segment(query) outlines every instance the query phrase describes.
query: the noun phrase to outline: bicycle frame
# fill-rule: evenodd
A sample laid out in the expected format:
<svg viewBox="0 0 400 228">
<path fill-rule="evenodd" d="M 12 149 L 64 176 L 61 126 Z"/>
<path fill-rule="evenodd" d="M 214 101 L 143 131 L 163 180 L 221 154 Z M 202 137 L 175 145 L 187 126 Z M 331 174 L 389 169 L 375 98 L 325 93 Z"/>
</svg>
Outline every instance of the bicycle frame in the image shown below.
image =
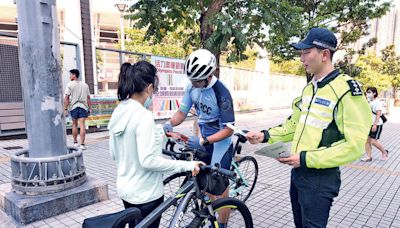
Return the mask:
<svg viewBox="0 0 400 228">
<path fill-rule="evenodd" d="M 237 195 L 237 193 L 241 192 L 244 188 L 249 186 L 248 181 L 243 176 L 238 166 L 235 161 L 232 161 L 230 165 L 234 167 L 233 171 L 235 171 L 239 176 L 239 178 L 238 179 L 243 181 L 244 185 L 234 190 L 230 190 L 229 192 L 229 196 L 232 197 L 233 197 Z"/>
<path fill-rule="evenodd" d="M 194 195 L 204 203 L 209 209 L 210 213 L 213 212 L 211 205 L 211 200 L 205 194 L 201 192 L 199 187 L 197 181 L 196 177 L 193 177 L 187 181 L 177 192 L 174 197 L 170 197 L 154 210 L 139 223 L 136 227 L 147 227 L 151 224 L 167 210 L 168 208 L 177 203 L 177 201 L 183 197 L 182 201 L 179 203 L 178 207 L 174 213 L 174 214 L 169 227 L 179 227 L 183 215 L 191 199 Z"/>
<path fill-rule="evenodd" d="M 161 216 L 163 212 L 165 212 L 168 208 L 177 203 L 177 201 L 188 194 L 195 186 L 194 181 L 190 180 L 184 184 L 178 191 L 175 195 L 175 196 L 170 197 L 167 199 L 154 210 L 139 223 L 136 227 L 147 227 L 154 222 L 157 218 Z M 174 214 L 173 222 L 175 219 L 176 221 L 175 217 L 178 216 Z"/>
<path fill-rule="evenodd" d="M 243 185 L 240 187 L 236 189 L 232 190 L 229 191 L 229 195 L 230 197 L 234 197 L 238 195 L 238 193 L 242 192 L 243 190 L 244 189 L 249 186 L 249 184 L 247 180 L 243 175 L 240 169 L 237 164 L 233 159 L 230 166 L 234 168 L 233 170 L 237 173 L 239 177 L 238 180 L 242 181 Z M 237 135 L 238 138 L 235 143 L 234 150 L 234 154 L 240 154 L 241 150 L 241 146 L 240 144 L 244 142 L 241 139 L 242 136 Z M 169 151 L 174 151 L 174 146 L 176 142 L 172 141 L 169 141 L 166 146 L 166 148 L 167 149 L 171 150 Z M 177 135 L 175 136 L 182 137 L 183 135 L 175 133 L 173 133 Z M 191 153 L 191 160 L 193 160 L 193 156 Z M 169 148 L 167 148 L 168 147 L 169 145 Z"/>
</svg>

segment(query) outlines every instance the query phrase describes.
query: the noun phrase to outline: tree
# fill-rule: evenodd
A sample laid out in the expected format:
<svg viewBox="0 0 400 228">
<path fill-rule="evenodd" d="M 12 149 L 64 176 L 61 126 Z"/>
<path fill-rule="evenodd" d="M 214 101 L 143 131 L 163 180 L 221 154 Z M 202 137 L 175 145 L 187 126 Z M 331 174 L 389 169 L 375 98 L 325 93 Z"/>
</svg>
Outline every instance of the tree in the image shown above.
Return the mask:
<svg viewBox="0 0 400 228">
<path fill-rule="evenodd" d="M 295 0 L 291 2 L 293 6 L 301 9 L 300 11 L 291 11 L 300 13 L 294 18 L 301 17 L 301 24 L 296 30 L 288 32 L 282 33 L 279 28 L 272 27 L 269 31 L 269 39 L 266 46 L 271 53 L 275 60 L 284 59 L 292 59 L 297 55 L 293 49 L 288 49 L 289 43 L 299 38 L 303 39 L 312 27 L 325 27 L 338 34 L 338 49 L 346 49 L 350 52 L 349 45 L 357 41 L 363 36 L 368 35 L 368 21 L 372 19 L 379 18 L 385 15 L 389 10 L 391 5 L 390 0 L 386 1 L 374 0 Z M 373 42 L 373 40 L 367 42 Z"/>
<path fill-rule="evenodd" d="M 296 56 L 294 51 L 289 44 L 294 41 L 305 37 L 310 28 L 317 26 L 327 27 L 333 31 L 340 33 L 339 49 L 343 49 L 367 33 L 367 21 L 384 15 L 390 9 L 390 3 L 379 0 L 271 0 L 264 1 L 260 0 L 249 1 L 241 0 L 201 0 L 197 1 L 191 0 L 184 1 L 172 0 L 167 1 L 159 0 L 140 0 L 131 7 L 129 18 L 135 21 L 134 28 L 146 28 L 146 39 L 152 39 L 159 44 L 167 34 L 181 28 L 180 34 L 187 37 L 185 44 L 197 48 L 202 47 L 210 50 L 216 55 L 218 62 L 221 52 L 228 53 L 227 62 L 242 60 L 248 57 L 242 53 L 255 43 L 267 49 L 271 54 L 272 60 L 277 61 L 284 59 L 292 59 Z M 217 76 L 219 71 L 217 67 Z"/>
<path fill-rule="evenodd" d="M 158 43 L 162 41 L 165 36 L 179 28 L 184 28 L 179 34 L 189 37 L 186 40 L 185 45 L 197 48 L 206 48 L 216 55 L 218 65 L 221 52 L 227 52 L 227 62 L 242 60 L 248 58 L 244 53 L 247 47 L 255 43 L 264 44 L 267 36 L 267 30 L 272 28 L 278 34 L 282 35 L 289 31 L 294 32 L 300 21 L 298 14 L 292 12 L 296 11 L 298 7 L 294 7 L 286 0 L 255 1 L 235 0 L 201 0 L 197 1 L 191 0 L 184 1 L 172 0 L 167 1 L 161 0 L 141 0 L 134 4 L 130 9 L 130 15 L 127 17 L 135 21 L 134 28 L 146 28 L 146 39 L 151 39 Z M 219 67 L 218 67 L 216 72 L 217 76 L 219 72 Z"/>
<path fill-rule="evenodd" d="M 172 57 L 177 58 L 183 59 L 189 54 L 192 47 L 188 44 L 185 45 L 185 41 L 187 41 L 187 39 L 182 38 L 178 31 L 171 32 L 166 35 L 163 39 L 161 43 L 156 43 L 151 40 L 146 40 L 145 37 L 146 31 L 143 29 L 127 29 L 125 32 L 127 39 L 125 42 L 125 49 L 132 52 L 143 53 L 150 53 L 155 55 Z M 245 60 L 234 62 L 228 62 L 226 54 L 222 53 L 220 59 L 220 64 L 231 66 L 249 69 L 254 69 L 256 61 L 257 56 L 257 52 L 253 50 L 248 49 L 243 53 L 249 57 Z"/>
<path fill-rule="evenodd" d="M 368 54 L 360 56 L 356 62 L 355 66 L 359 68 L 360 72 L 355 78 L 363 85 L 364 89 L 369 86 L 374 86 L 380 91 L 388 89 L 391 85 L 391 81 L 387 74 L 383 73 L 384 71 L 384 62 L 373 53 L 374 52 L 369 52 Z"/>
<path fill-rule="evenodd" d="M 126 40 L 125 45 L 126 50 L 134 52 L 143 53 L 150 53 L 156 55 L 172 57 L 178 58 L 182 58 L 186 57 L 189 52 L 190 47 L 185 43 L 185 39 L 182 38 L 178 31 L 171 32 L 162 38 L 162 42 L 158 43 L 151 40 L 147 40 L 145 37 L 146 31 L 143 29 L 126 29 L 125 33 L 128 39 Z"/>
<path fill-rule="evenodd" d="M 391 84 L 393 91 L 393 98 L 397 98 L 396 93 L 396 92 L 400 87 L 400 57 L 396 55 L 395 47 L 394 45 L 390 45 L 381 51 L 382 55 L 382 61 L 384 62 L 382 72 L 388 75 L 390 82 L 391 80 Z"/>
<path fill-rule="evenodd" d="M 303 77 L 306 73 L 304 68 L 301 62 L 296 60 L 288 60 L 284 61 L 276 62 L 271 62 L 270 65 L 270 71 L 272 72 L 285 74 L 298 75 L 303 75 Z"/>
</svg>

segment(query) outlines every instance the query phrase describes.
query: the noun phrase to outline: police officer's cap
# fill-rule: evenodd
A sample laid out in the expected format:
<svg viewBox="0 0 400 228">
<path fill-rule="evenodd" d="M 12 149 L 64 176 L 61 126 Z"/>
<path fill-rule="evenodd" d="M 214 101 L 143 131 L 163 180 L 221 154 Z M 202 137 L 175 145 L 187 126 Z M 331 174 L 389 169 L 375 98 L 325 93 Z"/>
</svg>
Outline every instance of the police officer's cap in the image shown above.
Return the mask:
<svg viewBox="0 0 400 228">
<path fill-rule="evenodd" d="M 324 28 L 312 28 L 307 35 L 305 39 L 296 44 L 291 45 L 295 48 L 299 50 L 312 48 L 315 47 L 321 49 L 328 49 L 332 51 L 336 51 L 337 41 L 336 36 L 330 31 Z"/>
</svg>

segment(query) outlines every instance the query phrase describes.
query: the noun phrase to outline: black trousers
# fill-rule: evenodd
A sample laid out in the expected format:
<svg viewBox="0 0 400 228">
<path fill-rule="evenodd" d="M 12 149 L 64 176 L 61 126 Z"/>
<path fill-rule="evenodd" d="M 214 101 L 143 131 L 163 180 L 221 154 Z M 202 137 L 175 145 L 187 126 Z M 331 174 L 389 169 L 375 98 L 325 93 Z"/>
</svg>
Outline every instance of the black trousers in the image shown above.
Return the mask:
<svg viewBox="0 0 400 228">
<path fill-rule="evenodd" d="M 164 196 L 162 196 L 162 197 L 153 201 L 143 204 L 131 204 L 123 200 L 124 207 L 126 208 L 135 207 L 141 210 L 141 214 L 143 216 L 134 223 L 136 224 L 131 224 L 130 222 L 129 226 L 130 228 L 134 228 L 135 226 L 136 225 L 148 215 L 164 201 Z M 151 228 L 158 228 L 161 220 L 161 217 L 159 217 L 148 227 Z"/>
<path fill-rule="evenodd" d="M 329 216 L 330 209 L 334 198 L 338 195 L 341 183 L 340 176 L 340 168 L 322 169 L 296 168 L 291 170 L 291 179 L 290 194 L 294 221 L 297 228 L 326 227 Z"/>
</svg>

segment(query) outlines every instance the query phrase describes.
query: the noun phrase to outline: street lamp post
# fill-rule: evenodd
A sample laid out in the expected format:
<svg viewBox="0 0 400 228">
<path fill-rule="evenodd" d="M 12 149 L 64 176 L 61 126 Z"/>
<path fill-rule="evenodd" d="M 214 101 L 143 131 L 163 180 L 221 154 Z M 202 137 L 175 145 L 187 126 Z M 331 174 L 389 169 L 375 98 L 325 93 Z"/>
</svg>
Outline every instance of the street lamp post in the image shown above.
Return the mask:
<svg viewBox="0 0 400 228">
<path fill-rule="evenodd" d="M 115 5 L 118 9 L 120 12 L 120 29 L 121 49 L 123 52 L 125 49 L 125 41 L 124 24 L 124 13 L 128 6 L 127 4 L 121 1 L 120 3 L 116 3 Z M 121 56 L 120 60 L 122 65 L 122 62 L 124 62 L 124 53 L 123 53 L 119 56 Z"/>
</svg>

